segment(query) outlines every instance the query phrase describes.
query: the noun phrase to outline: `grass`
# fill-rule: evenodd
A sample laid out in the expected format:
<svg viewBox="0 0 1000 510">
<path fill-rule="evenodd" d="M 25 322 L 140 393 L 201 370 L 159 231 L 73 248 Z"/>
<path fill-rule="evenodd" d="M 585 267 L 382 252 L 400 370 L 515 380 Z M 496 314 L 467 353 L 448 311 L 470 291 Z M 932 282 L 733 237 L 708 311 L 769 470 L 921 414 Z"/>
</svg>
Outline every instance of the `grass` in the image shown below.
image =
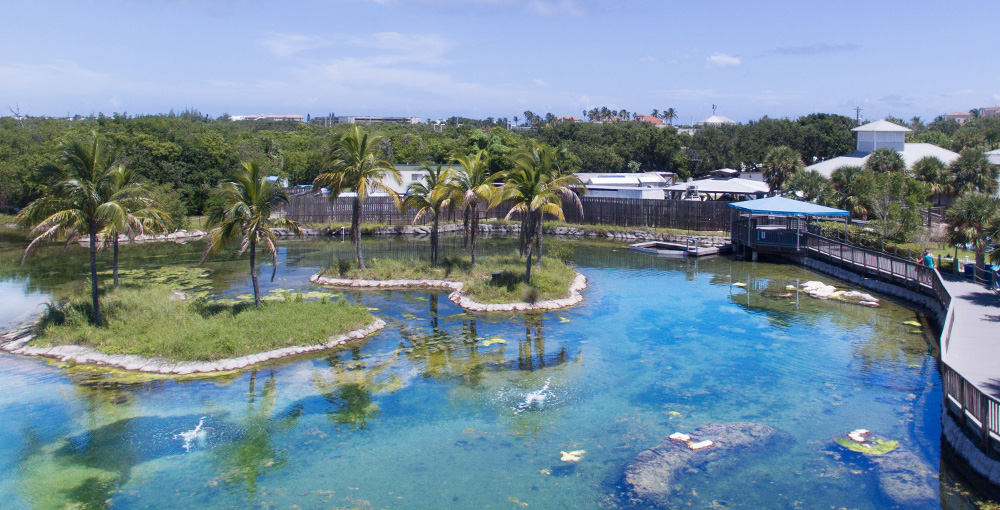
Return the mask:
<svg viewBox="0 0 1000 510">
<path fill-rule="evenodd" d="M 563 298 L 569 296 L 569 287 L 575 277 L 575 271 L 573 267 L 554 257 L 544 257 L 542 266 L 533 266 L 531 284 L 524 283 L 525 261 L 516 255 L 479 257 L 476 266 L 471 266 L 469 259 L 462 257 L 446 257 L 440 264 L 434 265 L 428 260 L 372 259 L 366 262 L 365 270 L 359 270 L 352 261 L 340 260 L 338 266 L 321 272 L 326 277 L 381 280 L 398 279 L 437 279 L 464 282 L 463 292 L 481 303 L 499 303 L 528 302 Z M 494 272 L 499 276 L 494 281 Z"/>
<path fill-rule="evenodd" d="M 32 345 L 78 345 L 91 347 L 108 354 L 126 354 L 186 361 L 205 361 L 237 357 L 285 347 L 323 343 L 331 336 L 357 329 L 371 322 L 372 317 L 364 307 L 353 305 L 342 299 L 333 301 L 293 299 L 265 302 L 256 310 L 252 304 L 219 304 L 203 300 L 181 301 L 171 297 L 169 286 L 152 284 L 136 286 L 123 286 L 102 296 L 102 314 L 108 325 L 96 328 L 91 324 L 92 310 L 88 295 L 78 295 L 61 310 L 51 309 L 43 320 L 41 334 L 33 341 Z"/>
<path fill-rule="evenodd" d="M 0 225 L 7 224 L 13 224 L 14 222 L 14 215 L 0 213 Z"/>
</svg>

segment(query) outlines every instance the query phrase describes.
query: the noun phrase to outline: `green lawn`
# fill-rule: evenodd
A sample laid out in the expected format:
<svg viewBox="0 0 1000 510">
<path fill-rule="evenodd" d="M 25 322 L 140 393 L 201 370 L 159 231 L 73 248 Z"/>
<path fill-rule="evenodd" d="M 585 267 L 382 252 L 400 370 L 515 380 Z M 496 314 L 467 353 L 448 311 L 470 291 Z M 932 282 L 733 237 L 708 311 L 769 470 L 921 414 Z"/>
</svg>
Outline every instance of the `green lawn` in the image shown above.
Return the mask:
<svg viewBox="0 0 1000 510">
<path fill-rule="evenodd" d="M 493 256 L 477 258 L 477 264 L 473 267 L 467 257 L 446 257 L 439 265 L 432 265 L 429 260 L 372 259 L 367 261 L 364 271 L 358 269 L 352 261 L 340 261 L 339 266 L 323 271 L 324 276 L 340 278 L 381 280 L 400 279 L 438 279 L 464 282 L 463 292 L 481 303 L 501 303 L 526 302 L 563 298 L 569 296 L 569 287 L 575 277 L 575 269 L 555 257 L 544 257 L 542 266 L 533 266 L 530 285 L 524 283 L 525 261 L 515 254 L 508 256 Z M 493 273 L 500 273 L 498 281 L 494 282 L 492 277 Z"/>
<path fill-rule="evenodd" d="M 138 286 L 126 286 L 107 292 L 100 303 L 107 326 L 95 327 L 89 323 L 92 312 L 88 294 L 75 297 L 62 311 L 50 310 L 44 321 L 42 333 L 31 344 L 36 346 L 73 344 L 91 347 L 108 354 L 127 354 L 187 361 L 204 361 L 238 357 L 285 347 L 325 343 L 329 337 L 360 328 L 374 320 L 366 308 L 340 300 L 313 300 L 289 299 L 265 302 L 256 310 L 251 303 L 219 304 L 201 300 L 181 301 L 171 297 L 171 289 L 164 285 L 149 284 Z"/>
</svg>

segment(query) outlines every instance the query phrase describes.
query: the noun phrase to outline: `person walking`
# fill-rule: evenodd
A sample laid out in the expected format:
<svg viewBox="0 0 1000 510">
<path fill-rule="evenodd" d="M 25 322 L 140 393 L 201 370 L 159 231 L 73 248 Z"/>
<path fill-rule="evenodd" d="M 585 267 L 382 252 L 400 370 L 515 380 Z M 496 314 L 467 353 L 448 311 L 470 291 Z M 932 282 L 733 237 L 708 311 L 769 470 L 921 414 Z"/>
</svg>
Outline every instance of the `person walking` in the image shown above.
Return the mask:
<svg viewBox="0 0 1000 510">
<path fill-rule="evenodd" d="M 923 254 L 922 261 L 923 265 L 930 268 L 934 268 L 935 266 L 934 262 L 934 258 L 929 249 L 930 248 L 925 248 Z"/>
</svg>

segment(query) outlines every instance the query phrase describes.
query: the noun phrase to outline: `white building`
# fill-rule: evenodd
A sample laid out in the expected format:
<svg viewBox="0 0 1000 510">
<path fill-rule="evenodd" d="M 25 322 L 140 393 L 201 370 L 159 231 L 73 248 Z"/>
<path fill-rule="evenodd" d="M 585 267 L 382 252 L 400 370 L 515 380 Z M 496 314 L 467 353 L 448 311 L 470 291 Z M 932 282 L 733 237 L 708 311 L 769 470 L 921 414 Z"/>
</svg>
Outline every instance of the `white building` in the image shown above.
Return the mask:
<svg viewBox="0 0 1000 510">
<path fill-rule="evenodd" d="M 731 119 L 724 116 L 718 115 L 713 114 L 713 115 L 696 123 L 696 126 L 705 127 L 716 127 L 724 125 L 734 125 L 738 123 Z"/>
<path fill-rule="evenodd" d="M 911 169 L 916 162 L 925 157 L 932 156 L 937 158 L 947 165 L 958 159 L 959 154 L 929 143 L 905 143 L 905 135 L 912 130 L 884 120 L 880 120 L 851 129 L 857 134 L 857 150 L 852 153 L 827 160 L 807 166 L 805 170 L 814 170 L 829 178 L 835 170 L 847 166 L 854 166 L 863 167 L 871 153 L 878 148 L 889 147 L 900 153 L 907 169 Z"/>
<path fill-rule="evenodd" d="M 305 118 L 300 115 L 285 115 L 267 114 L 265 115 L 255 115 L 231 116 L 230 119 L 234 121 L 252 120 L 255 121 L 259 120 L 266 121 L 282 121 L 301 122 L 305 122 Z"/>
<path fill-rule="evenodd" d="M 335 123 L 357 124 L 368 125 L 376 123 L 416 124 L 421 124 L 421 119 L 417 117 L 394 117 L 372 116 L 339 116 L 334 118 Z"/>
<path fill-rule="evenodd" d="M 590 173 L 582 172 L 574 174 L 583 183 L 587 190 L 587 196 L 602 198 L 619 198 L 664 199 L 664 189 L 676 181 L 676 174 L 669 172 L 621 173 Z"/>
</svg>

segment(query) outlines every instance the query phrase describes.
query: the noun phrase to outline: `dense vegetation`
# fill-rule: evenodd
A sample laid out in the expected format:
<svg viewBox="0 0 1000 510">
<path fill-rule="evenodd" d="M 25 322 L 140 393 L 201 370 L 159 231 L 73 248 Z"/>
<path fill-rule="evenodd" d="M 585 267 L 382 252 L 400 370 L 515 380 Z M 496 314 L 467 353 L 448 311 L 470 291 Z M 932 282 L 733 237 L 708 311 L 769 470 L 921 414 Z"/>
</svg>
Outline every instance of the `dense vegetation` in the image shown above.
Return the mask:
<svg viewBox="0 0 1000 510">
<path fill-rule="evenodd" d="M 114 115 L 67 119 L 45 118 L 0 118 L 0 213 L 20 208 L 42 195 L 45 185 L 37 169 L 55 160 L 60 142 L 87 137 L 92 130 L 124 156 L 123 162 L 151 184 L 158 201 L 177 222 L 187 214 L 201 214 L 208 209 L 212 189 L 244 161 L 259 159 L 270 172 L 288 178 L 292 184 L 309 183 L 321 172 L 322 162 L 329 153 L 333 138 L 350 126 L 324 127 L 321 122 L 303 123 L 252 121 L 232 121 L 226 116 L 213 120 L 193 110 L 177 114 L 141 116 Z M 745 124 L 697 130 L 694 136 L 678 133 L 673 127 L 658 128 L 646 122 L 611 121 L 602 124 L 560 121 L 547 117 L 530 128 L 506 129 L 506 121 L 455 119 L 441 125 L 378 125 L 375 132 L 383 137 L 380 147 L 383 157 L 394 164 L 447 163 L 455 155 L 487 151 L 491 173 L 513 169 L 515 154 L 530 147 L 533 140 L 568 149 L 570 163 L 579 171 L 672 171 L 686 177 L 725 167 L 761 169 L 768 149 L 783 145 L 798 151 L 806 164 L 854 150 L 853 118 L 827 114 L 811 114 L 795 120 L 765 118 Z M 905 124 L 914 129 L 908 140 L 933 143 L 957 151 L 970 148 L 988 150 L 1000 146 L 1000 118 L 989 117 L 973 119 L 964 125 L 939 119 L 927 125 L 914 118 Z"/>
</svg>

